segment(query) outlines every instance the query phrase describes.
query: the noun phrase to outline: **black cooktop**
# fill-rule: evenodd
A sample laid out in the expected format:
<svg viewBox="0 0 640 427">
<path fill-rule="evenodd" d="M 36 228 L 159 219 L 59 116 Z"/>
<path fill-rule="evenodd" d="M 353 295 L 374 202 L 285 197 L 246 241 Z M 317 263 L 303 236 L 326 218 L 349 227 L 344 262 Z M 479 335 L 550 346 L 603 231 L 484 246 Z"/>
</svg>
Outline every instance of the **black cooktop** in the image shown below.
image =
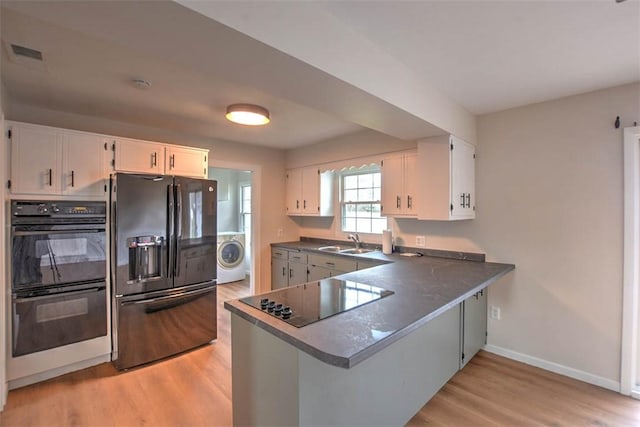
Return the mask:
<svg viewBox="0 0 640 427">
<path fill-rule="evenodd" d="M 347 280 L 331 279 L 324 279 L 319 281 L 290 287 L 271 292 L 266 294 L 241 298 L 240 301 L 272 315 L 296 327 L 302 327 L 339 313 L 352 309 L 395 293 L 378 287 Z"/>
</svg>

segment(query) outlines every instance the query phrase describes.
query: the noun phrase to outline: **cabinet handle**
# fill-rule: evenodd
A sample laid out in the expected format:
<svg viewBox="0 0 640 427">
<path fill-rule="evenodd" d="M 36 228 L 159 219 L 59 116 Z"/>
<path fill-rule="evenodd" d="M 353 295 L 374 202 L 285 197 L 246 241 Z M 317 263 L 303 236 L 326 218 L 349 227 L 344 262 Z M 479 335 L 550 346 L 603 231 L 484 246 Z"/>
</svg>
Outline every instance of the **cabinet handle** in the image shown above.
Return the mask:
<svg viewBox="0 0 640 427">
<path fill-rule="evenodd" d="M 400 209 L 401 205 L 401 197 L 399 196 L 397 196 L 397 208 Z"/>
<path fill-rule="evenodd" d="M 173 169 L 175 166 L 175 155 L 171 155 L 170 158 L 170 169 Z"/>
<path fill-rule="evenodd" d="M 303 209 L 306 209 L 307 207 L 307 202 L 305 199 L 303 202 Z"/>
<path fill-rule="evenodd" d="M 48 184 L 51 188 L 52 184 L 52 169 L 50 169 L 52 168 L 48 169 L 48 176 L 49 182 Z"/>
<path fill-rule="evenodd" d="M 293 276 L 293 269 L 289 269 L 289 278 L 292 278 Z"/>
<path fill-rule="evenodd" d="M 331 262 L 326 262 L 325 264 L 329 266 L 335 266 L 335 263 Z"/>
<path fill-rule="evenodd" d="M 469 208 L 471 207 L 470 199 L 472 194 L 468 193 L 466 195 L 466 207 Z"/>
<path fill-rule="evenodd" d="M 407 198 L 407 203 L 408 209 L 412 209 L 412 196 L 408 195 Z"/>
<path fill-rule="evenodd" d="M 465 206 L 465 194 L 463 193 L 462 192 L 460 196 L 461 198 L 461 202 L 460 204 L 463 209 Z"/>
<path fill-rule="evenodd" d="M 286 277 L 286 270 L 285 272 L 286 268 L 284 267 L 282 267 L 282 276 L 285 277 Z"/>
<path fill-rule="evenodd" d="M 74 187 L 75 186 L 74 182 L 75 184 L 74 176 L 74 172 L 72 169 L 71 174 L 71 187 Z"/>
<path fill-rule="evenodd" d="M 157 165 L 157 152 L 154 152 L 152 155 L 152 167 L 156 167 Z"/>
<path fill-rule="evenodd" d="M 299 209 L 299 200 L 296 200 L 296 209 Z"/>
</svg>

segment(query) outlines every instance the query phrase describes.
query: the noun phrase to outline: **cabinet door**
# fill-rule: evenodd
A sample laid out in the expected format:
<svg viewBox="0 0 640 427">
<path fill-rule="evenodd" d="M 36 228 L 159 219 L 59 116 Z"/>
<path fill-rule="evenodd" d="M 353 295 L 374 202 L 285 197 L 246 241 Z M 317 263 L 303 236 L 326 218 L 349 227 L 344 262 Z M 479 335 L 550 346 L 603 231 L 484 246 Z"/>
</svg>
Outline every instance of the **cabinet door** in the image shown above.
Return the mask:
<svg viewBox="0 0 640 427">
<path fill-rule="evenodd" d="M 289 270 L 288 285 L 290 286 L 305 283 L 307 282 L 307 265 L 305 264 L 291 262 L 288 264 Z"/>
<path fill-rule="evenodd" d="M 115 146 L 115 161 L 114 170 L 121 172 L 144 173 L 155 174 L 164 174 L 164 145 L 157 143 L 121 138 L 111 141 Z"/>
<path fill-rule="evenodd" d="M 311 282 L 313 281 L 317 281 L 331 277 L 336 274 L 332 274 L 333 271 L 330 269 L 322 266 L 308 265 L 308 274 L 307 281 Z"/>
<path fill-rule="evenodd" d="M 272 285 L 272 290 L 279 289 L 288 286 L 288 263 L 286 259 L 276 258 L 272 258 L 272 269 L 271 273 Z"/>
<path fill-rule="evenodd" d="M 11 192 L 15 194 L 38 194 L 42 195 L 53 194 L 60 194 L 61 188 L 60 168 L 61 162 L 62 138 L 61 134 L 53 129 L 27 126 L 13 125 L 11 129 Z"/>
<path fill-rule="evenodd" d="M 76 133 L 66 133 L 63 138 L 62 187 L 63 194 L 68 195 L 91 196 L 100 196 L 105 195 L 105 186 L 108 175 L 107 144 L 99 135 Z"/>
<path fill-rule="evenodd" d="M 302 171 L 302 212 L 311 215 L 318 215 L 320 211 L 320 176 L 319 169 L 315 168 L 304 168 Z"/>
<path fill-rule="evenodd" d="M 418 156 L 416 152 L 415 154 L 407 154 L 404 159 L 404 178 L 403 182 L 404 186 L 403 197 L 403 213 L 410 216 L 414 216 L 417 215 L 417 207 L 418 175 L 417 162 L 418 164 Z"/>
<path fill-rule="evenodd" d="M 487 298 L 486 289 L 479 292 L 475 295 L 466 299 L 463 303 L 462 316 L 463 316 L 462 331 L 463 342 L 460 368 L 464 367 L 479 350 L 483 347 L 486 342 L 487 322 Z"/>
<path fill-rule="evenodd" d="M 287 214 L 298 214 L 302 212 L 302 169 L 293 169 L 286 172 L 286 208 Z"/>
<path fill-rule="evenodd" d="M 404 170 L 403 164 L 404 160 L 403 156 L 396 156 L 383 159 L 381 166 L 381 193 L 382 215 L 399 215 L 402 213 L 403 199 L 403 192 Z"/>
<path fill-rule="evenodd" d="M 471 144 L 452 136 L 451 141 L 453 148 L 451 151 L 451 203 L 453 207 L 451 214 L 451 218 L 471 218 L 475 217 L 475 185 L 475 147 Z"/>
<path fill-rule="evenodd" d="M 208 151 L 204 150 L 184 147 L 167 146 L 166 150 L 165 165 L 165 173 L 167 174 L 198 178 L 207 178 L 207 163 Z"/>
</svg>

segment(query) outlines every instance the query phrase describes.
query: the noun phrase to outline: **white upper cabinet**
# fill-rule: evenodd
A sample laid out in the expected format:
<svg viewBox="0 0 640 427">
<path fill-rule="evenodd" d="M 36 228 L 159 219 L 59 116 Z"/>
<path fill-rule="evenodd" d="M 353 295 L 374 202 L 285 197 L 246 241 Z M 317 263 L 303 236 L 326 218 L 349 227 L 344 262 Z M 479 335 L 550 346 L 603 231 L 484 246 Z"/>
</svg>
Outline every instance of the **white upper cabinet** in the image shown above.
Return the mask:
<svg viewBox="0 0 640 427">
<path fill-rule="evenodd" d="M 297 216 L 333 216 L 333 172 L 320 172 L 320 168 L 314 167 L 307 167 L 288 170 L 286 176 L 286 209 L 288 215 Z"/>
<path fill-rule="evenodd" d="M 113 138 L 110 143 L 115 147 L 114 162 L 114 170 L 120 172 L 155 174 L 162 174 L 201 178 L 206 178 L 208 169 L 207 165 L 208 157 L 208 150 L 164 144 L 160 143 L 124 138 Z"/>
<path fill-rule="evenodd" d="M 193 177 L 196 178 L 206 178 L 208 174 L 208 150 L 187 147 L 171 146 L 166 146 L 165 161 L 165 174 Z"/>
<path fill-rule="evenodd" d="M 109 174 L 108 147 L 101 136 L 87 133 L 65 133 L 63 141 L 62 162 L 62 192 L 66 195 L 89 196 L 105 194 L 106 180 Z"/>
<path fill-rule="evenodd" d="M 115 138 L 110 140 L 111 147 L 114 152 L 114 170 L 118 172 L 142 173 L 155 174 L 163 174 L 165 166 L 165 146 L 159 143 L 122 138 Z"/>
<path fill-rule="evenodd" d="M 417 170 L 417 153 L 396 153 L 384 158 L 381 163 L 381 172 L 382 184 L 381 193 L 382 215 L 387 216 L 416 217 L 417 213 L 417 201 L 416 197 L 417 183 L 416 168 Z"/>
<path fill-rule="evenodd" d="M 11 154 L 11 194 L 83 196 L 104 196 L 108 167 L 107 153 L 105 145 L 99 136 L 87 133 L 22 123 L 9 122 Z"/>
<path fill-rule="evenodd" d="M 475 218 L 475 146 L 452 135 L 433 137 L 418 141 L 418 174 L 420 186 L 418 205 L 418 219 L 429 220 L 452 220 L 471 219 Z"/>
</svg>

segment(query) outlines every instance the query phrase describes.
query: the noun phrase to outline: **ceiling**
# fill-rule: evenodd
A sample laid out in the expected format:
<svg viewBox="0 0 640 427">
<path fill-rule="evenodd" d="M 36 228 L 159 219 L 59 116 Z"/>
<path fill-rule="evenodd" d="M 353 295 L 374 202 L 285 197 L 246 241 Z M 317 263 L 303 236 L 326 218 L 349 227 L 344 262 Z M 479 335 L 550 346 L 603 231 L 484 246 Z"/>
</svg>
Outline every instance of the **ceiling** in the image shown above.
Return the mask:
<svg viewBox="0 0 640 427">
<path fill-rule="evenodd" d="M 28 106 L 93 116 L 206 137 L 286 149 L 305 145 L 370 128 L 405 140 L 441 133 L 447 130 L 421 112 L 379 95 L 373 88 L 393 87 L 400 81 L 423 83 L 470 114 L 482 114 L 640 80 L 640 2 L 632 0 L 617 4 L 614 0 L 590 1 L 523 1 L 501 2 L 475 1 L 440 1 L 224 2 L 181 2 L 16 1 L 1 1 L 1 35 L 3 44 L 0 71 L 9 100 L 8 117 L 14 106 Z M 273 123 L 259 128 L 235 125 L 224 120 L 225 107 L 233 103 L 256 103 L 270 109 Z M 13 43 L 42 51 L 44 62 L 15 56 L 8 46 Z M 349 69 L 351 55 L 354 62 L 372 61 L 372 68 Z M 140 77 L 152 83 L 150 89 L 139 89 L 131 81 Z M 338 65 L 357 76 L 350 79 L 333 71 Z M 340 34 L 340 43 L 332 43 L 327 34 Z"/>
</svg>

